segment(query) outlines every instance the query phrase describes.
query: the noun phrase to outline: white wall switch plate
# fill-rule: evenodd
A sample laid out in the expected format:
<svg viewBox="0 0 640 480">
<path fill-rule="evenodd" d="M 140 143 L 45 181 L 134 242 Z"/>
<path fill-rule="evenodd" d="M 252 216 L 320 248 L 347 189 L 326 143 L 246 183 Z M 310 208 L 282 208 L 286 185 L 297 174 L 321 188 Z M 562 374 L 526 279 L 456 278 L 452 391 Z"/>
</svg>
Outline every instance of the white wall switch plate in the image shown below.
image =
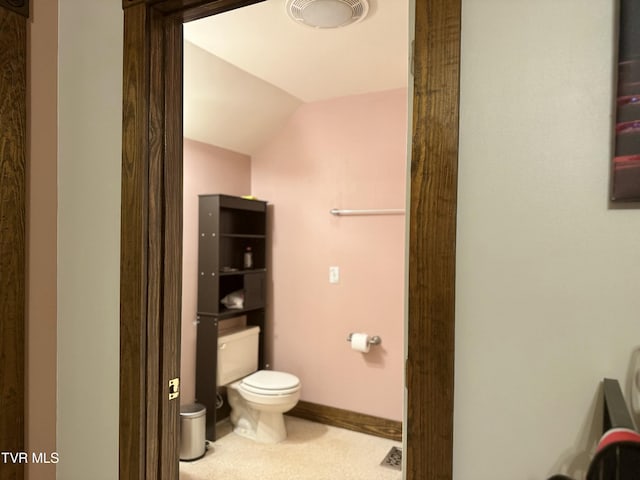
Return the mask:
<svg viewBox="0 0 640 480">
<path fill-rule="evenodd" d="M 339 282 L 339 277 L 340 275 L 338 266 L 330 266 L 329 269 L 329 283 L 334 284 L 340 283 Z"/>
</svg>

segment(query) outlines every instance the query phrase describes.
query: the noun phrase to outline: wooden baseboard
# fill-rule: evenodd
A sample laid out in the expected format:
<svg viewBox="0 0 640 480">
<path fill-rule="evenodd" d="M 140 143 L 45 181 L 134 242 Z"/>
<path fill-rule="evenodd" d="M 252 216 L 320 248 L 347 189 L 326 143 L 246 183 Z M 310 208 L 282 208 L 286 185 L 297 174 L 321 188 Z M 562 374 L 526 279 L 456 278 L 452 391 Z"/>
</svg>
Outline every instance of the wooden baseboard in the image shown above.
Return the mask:
<svg viewBox="0 0 640 480">
<path fill-rule="evenodd" d="M 323 424 L 334 426 L 398 441 L 402 441 L 402 422 L 382 418 L 341 409 L 312 403 L 304 401 L 299 401 L 297 405 L 286 414 Z"/>
</svg>

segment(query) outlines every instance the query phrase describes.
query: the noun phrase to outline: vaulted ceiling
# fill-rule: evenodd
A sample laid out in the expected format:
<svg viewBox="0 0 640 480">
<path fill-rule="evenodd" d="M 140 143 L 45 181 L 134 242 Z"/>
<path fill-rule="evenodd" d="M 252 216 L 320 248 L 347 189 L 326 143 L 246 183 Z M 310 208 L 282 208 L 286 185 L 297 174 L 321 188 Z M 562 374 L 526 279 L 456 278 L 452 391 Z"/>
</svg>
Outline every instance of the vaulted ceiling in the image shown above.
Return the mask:
<svg viewBox="0 0 640 480">
<path fill-rule="evenodd" d="M 362 22 L 338 29 L 315 29 L 298 24 L 289 17 L 285 9 L 286 0 L 268 0 L 261 3 L 186 24 L 184 28 L 185 47 L 184 56 L 185 79 L 184 90 L 184 133 L 186 137 L 250 155 L 275 133 L 301 104 L 338 97 L 406 87 L 408 83 L 408 0 L 369 0 L 369 14 Z"/>
</svg>

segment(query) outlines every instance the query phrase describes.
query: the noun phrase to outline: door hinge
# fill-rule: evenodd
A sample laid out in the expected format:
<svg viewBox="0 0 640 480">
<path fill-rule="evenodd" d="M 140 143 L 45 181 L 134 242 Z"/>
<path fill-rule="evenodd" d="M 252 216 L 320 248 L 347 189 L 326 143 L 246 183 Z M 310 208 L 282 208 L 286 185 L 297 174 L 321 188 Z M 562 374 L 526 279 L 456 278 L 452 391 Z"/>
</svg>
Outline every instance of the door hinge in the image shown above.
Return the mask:
<svg viewBox="0 0 640 480">
<path fill-rule="evenodd" d="M 410 382 L 409 383 L 410 368 L 409 359 L 405 357 L 405 362 L 404 381 L 404 386 L 407 390 Z"/>
<path fill-rule="evenodd" d="M 415 64 L 414 66 L 415 58 L 415 40 L 411 40 L 410 53 L 410 70 L 411 76 L 415 76 Z"/>
<path fill-rule="evenodd" d="M 180 381 L 179 377 L 176 377 L 176 378 L 169 380 L 169 400 L 173 400 L 179 397 L 179 387 Z"/>
</svg>

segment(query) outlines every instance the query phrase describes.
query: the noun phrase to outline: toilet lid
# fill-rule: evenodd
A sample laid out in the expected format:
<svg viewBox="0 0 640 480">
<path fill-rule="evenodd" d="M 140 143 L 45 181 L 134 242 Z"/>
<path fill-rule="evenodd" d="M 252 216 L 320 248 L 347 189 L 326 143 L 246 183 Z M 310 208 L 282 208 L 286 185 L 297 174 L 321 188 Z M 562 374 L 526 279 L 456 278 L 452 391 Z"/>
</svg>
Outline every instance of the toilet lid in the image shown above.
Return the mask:
<svg viewBox="0 0 640 480">
<path fill-rule="evenodd" d="M 256 393 L 273 394 L 279 394 L 288 393 L 297 389 L 300 383 L 299 379 L 294 375 L 288 373 L 268 370 L 260 370 L 244 378 L 241 383 L 241 386 Z"/>
</svg>

